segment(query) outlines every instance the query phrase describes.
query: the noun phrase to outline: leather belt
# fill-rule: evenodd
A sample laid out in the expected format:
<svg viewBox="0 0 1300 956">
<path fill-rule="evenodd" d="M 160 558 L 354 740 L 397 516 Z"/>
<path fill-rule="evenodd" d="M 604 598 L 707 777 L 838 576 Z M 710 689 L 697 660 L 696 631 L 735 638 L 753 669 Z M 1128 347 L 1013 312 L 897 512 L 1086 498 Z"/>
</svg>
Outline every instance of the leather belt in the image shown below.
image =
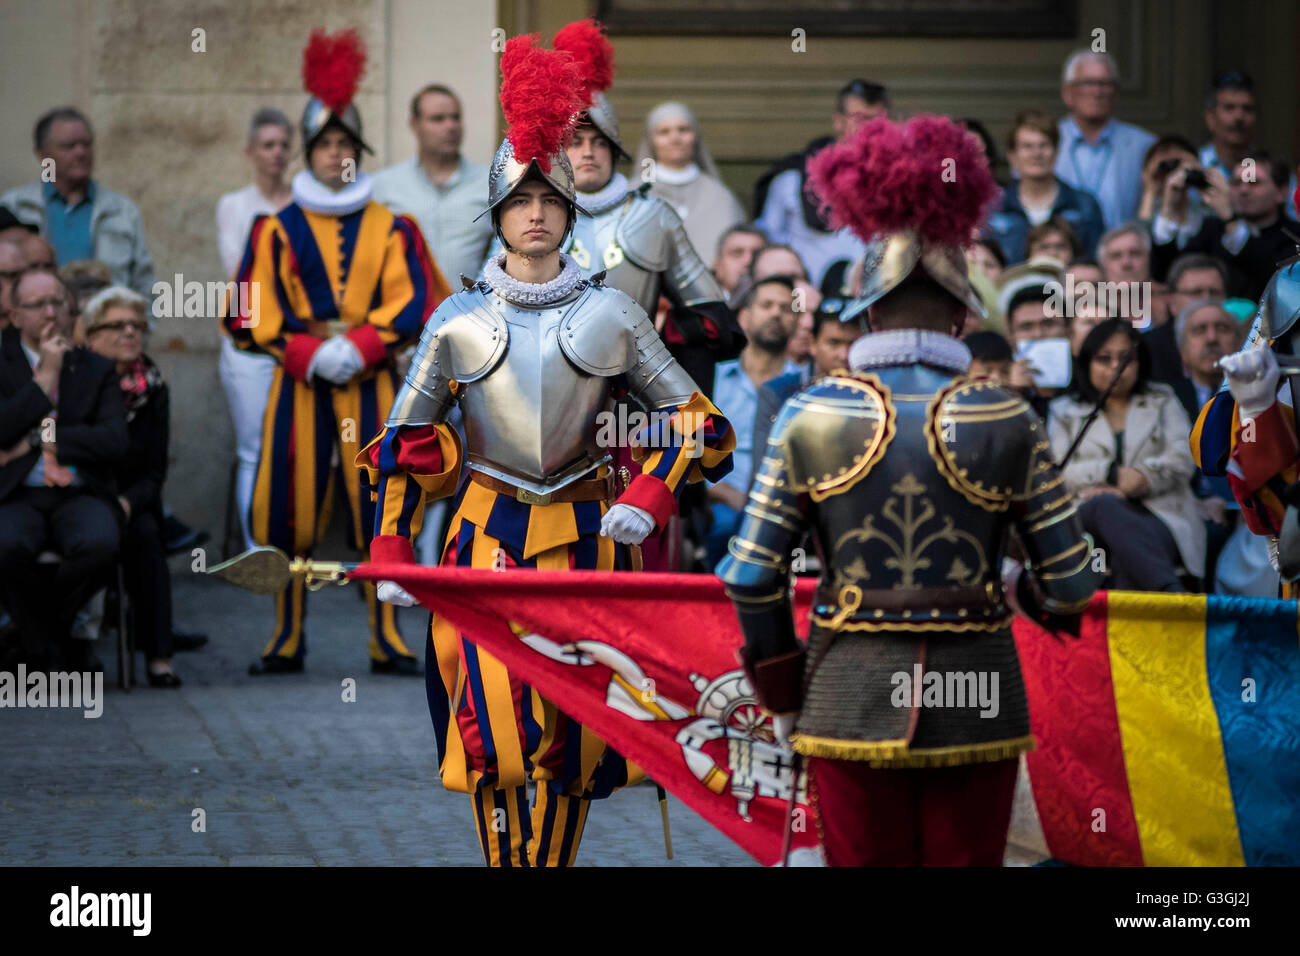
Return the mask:
<svg viewBox="0 0 1300 956">
<path fill-rule="evenodd" d="M 979 586 L 911 589 L 863 589 L 849 584 L 839 591 L 818 586 L 815 596 L 814 619 L 829 617 L 828 626 L 837 628 L 851 620 L 879 620 L 886 615 L 898 615 L 904 619 L 924 615 L 934 618 L 946 612 L 956 612 L 964 618 L 973 611 L 978 621 L 1009 612 L 996 585 L 991 581 Z"/>
<path fill-rule="evenodd" d="M 603 477 L 576 481 L 544 494 L 540 494 L 496 478 L 471 468 L 470 480 L 497 493 L 502 494 L 529 505 L 546 505 L 557 502 L 602 501 L 612 501 L 615 496 L 614 475 L 612 469 Z"/>
<path fill-rule="evenodd" d="M 346 334 L 352 327 L 347 321 L 340 319 L 333 319 L 329 320 L 305 320 L 307 334 L 320 339 L 328 339 L 336 335 Z"/>
</svg>

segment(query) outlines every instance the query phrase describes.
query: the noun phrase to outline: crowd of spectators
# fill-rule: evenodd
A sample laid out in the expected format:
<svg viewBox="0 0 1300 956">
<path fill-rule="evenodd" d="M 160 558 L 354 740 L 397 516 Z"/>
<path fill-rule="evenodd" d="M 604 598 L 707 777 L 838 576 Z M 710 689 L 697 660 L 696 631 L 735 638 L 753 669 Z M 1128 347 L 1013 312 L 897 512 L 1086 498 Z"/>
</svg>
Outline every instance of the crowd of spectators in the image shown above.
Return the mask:
<svg viewBox="0 0 1300 956">
<path fill-rule="evenodd" d="M 1240 71 L 1216 75 L 1207 88 L 1203 119 L 1210 139 L 1199 150 L 1178 131 L 1158 135 L 1117 119 L 1121 75 L 1111 55 L 1082 51 L 1065 61 L 1061 82 L 1062 118 L 1029 108 L 1012 117 L 1004 145 L 1010 178 L 967 254 L 971 278 L 989 310 L 965 323 L 973 370 L 1022 393 L 1045 421 L 1057 456 L 1078 442 L 1064 474 L 1105 562 L 1110 586 L 1146 590 L 1219 590 L 1267 594 L 1270 585 L 1225 482 L 1197 473 L 1187 445 L 1198 411 L 1223 382 L 1216 360 L 1241 346 L 1256 303 L 1278 263 L 1296 252 L 1295 183 L 1288 160 L 1256 146 L 1256 99 L 1252 80 Z M 33 133 L 36 158 L 59 172 L 0 195 L 0 631 L 9 658 L 91 665 L 95 597 L 121 566 L 151 684 L 177 687 L 171 653 L 204 641 L 172 630 L 166 554 L 193 537 L 161 504 L 168 457 L 168 388 L 147 352 L 154 267 L 137 206 L 94 179 L 94 130 L 84 114 L 65 106 L 42 115 Z M 673 207 L 734 308 L 748 344 L 701 384 L 738 430 L 733 472 L 709 490 L 696 566 L 713 568 L 737 527 L 755 467 L 778 409 L 798 389 L 846 364 L 849 347 L 862 330 L 838 320 L 845 303 L 862 289 L 867 249 L 854 234 L 833 228 L 803 186 L 806 158 L 894 108 L 886 85 L 855 79 L 838 91 L 828 133 L 776 162 L 757 182 L 749 214 L 723 181 L 692 110 L 680 102 L 661 103 L 646 115 L 636 171 L 652 170 L 650 191 Z M 374 175 L 374 198 L 415 218 L 444 274 L 476 276 L 492 242 L 490 224 L 477 217 L 486 194 L 487 168 L 463 157 L 460 99 L 447 85 L 430 84 L 413 95 L 409 120 L 416 155 Z M 267 108 L 254 113 L 244 148 L 253 181 L 216 204 L 216 235 L 222 274 L 235 277 L 253 219 L 287 204 L 295 127 L 283 113 Z M 219 367 L 235 428 L 239 512 L 248 512 L 273 361 L 223 344 Z M 1220 556 L 1230 553 L 1232 568 L 1256 567 L 1253 577 L 1215 581 Z M 995 167 L 998 146 L 978 120 L 965 119 Z M 1044 373 L 1058 355 L 1065 376 Z M 1079 437 L 1097 403 L 1102 411 Z"/>
</svg>

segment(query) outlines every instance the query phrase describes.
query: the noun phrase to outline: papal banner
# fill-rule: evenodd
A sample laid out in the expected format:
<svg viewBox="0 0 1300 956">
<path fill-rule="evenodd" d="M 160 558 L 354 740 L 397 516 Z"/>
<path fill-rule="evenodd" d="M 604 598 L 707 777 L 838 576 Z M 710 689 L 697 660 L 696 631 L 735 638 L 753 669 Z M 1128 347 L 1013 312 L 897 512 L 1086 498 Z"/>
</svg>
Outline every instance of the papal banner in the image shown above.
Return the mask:
<svg viewBox="0 0 1300 956">
<path fill-rule="evenodd" d="M 1300 865 L 1300 637 L 1296 601 L 1112 592 L 1097 595 L 1085 615 L 1079 639 L 1061 641 L 1021 619 L 1015 624 L 1037 749 L 1028 755 L 1011 840 L 1034 858 L 1084 865 Z M 817 841 L 790 752 L 778 746 L 735 657 L 742 640 L 732 607 L 714 576 L 640 573 L 520 571 L 368 564 L 350 573 L 351 579 L 394 580 L 560 708 L 590 728 L 764 865 L 778 862 L 792 786 L 799 786 L 793 846 L 810 847 Z M 796 589 L 797 621 L 804 637 L 813 581 L 803 578 Z"/>
</svg>

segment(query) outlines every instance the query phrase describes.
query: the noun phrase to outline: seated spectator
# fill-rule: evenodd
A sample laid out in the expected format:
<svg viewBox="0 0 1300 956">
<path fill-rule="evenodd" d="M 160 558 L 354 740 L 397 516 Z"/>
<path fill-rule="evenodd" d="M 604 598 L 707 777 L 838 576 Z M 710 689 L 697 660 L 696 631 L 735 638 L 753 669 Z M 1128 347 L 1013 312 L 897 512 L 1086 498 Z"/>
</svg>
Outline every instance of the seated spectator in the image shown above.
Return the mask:
<svg viewBox="0 0 1300 956">
<path fill-rule="evenodd" d="M 1216 366 L 1219 359 L 1241 348 L 1244 339 L 1243 328 L 1233 315 L 1215 299 L 1194 301 L 1182 309 L 1172 325 L 1187 377 L 1173 383 L 1175 393 L 1192 422 L 1196 421 L 1201 409 L 1223 383 L 1223 372 Z M 1225 476 L 1206 476 L 1198 468 L 1193 476 L 1192 486 L 1207 532 L 1207 546 L 1205 579 L 1207 586 L 1214 581 L 1217 561 L 1239 517 L 1239 507 Z"/>
<path fill-rule="evenodd" d="M 1127 360 L 1099 416 L 1093 422 L 1063 470 L 1066 488 L 1080 499 L 1079 512 L 1083 525 L 1103 552 L 1111 589 L 1179 592 L 1187 590 L 1178 571 L 1199 579 L 1204 574 L 1205 536 L 1189 484 L 1195 468 L 1189 449 L 1190 421 L 1170 386 L 1150 382 L 1148 351 L 1140 333 L 1125 319 L 1111 318 L 1098 325 L 1083 342 L 1070 392 L 1050 403 L 1048 429 L 1054 455 L 1060 462 L 1098 401 Z"/>
<path fill-rule="evenodd" d="M 148 658 L 147 673 L 151 687 L 179 687 L 181 682 L 170 666 L 173 647 L 171 586 L 162 533 L 163 518 L 161 492 L 166 475 L 169 437 L 169 391 L 156 364 L 143 352 L 148 329 L 146 300 L 131 290 L 116 285 L 103 290 L 87 303 L 84 317 L 90 349 L 115 363 L 125 406 L 130 445 L 128 454 L 117 466 L 118 501 L 127 519 L 122 550 L 128 594 L 131 598 L 138 641 Z"/>
<path fill-rule="evenodd" d="M 45 239 L 37 235 L 29 235 L 19 240 L 19 245 L 25 259 L 27 268 L 53 271 L 57 268 L 55 251 L 52 245 Z"/>
<path fill-rule="evenodd" d="M 998 240 L 1007 262 L 1017 263 L 1033 255 L 1027 240 L 1030 229 L 1056 219 L 1069 226 L 1083 250 L 1090 255 L 1104 228 L 1101 210 L 1096 198 L 1065 183 L 1054 172 L 1060 135 L 1057 125 L 1043 111 L 1025 110 L 1016 115 L 1012 122 L 1007 141 L 1009 163 L 1018 176 L 1004 187 L 999 205 L 990 216 L 984 235 Z"/>
<path fill-rule="evenodd" d="M 1004 181 L 1003 172 L 995 141 L 992 135 L 980 120 L 972 118 L 963 118 L 956 121 L 960 125 L 976 136 L 980 140 L 990 171 L 999 185 Z"/>
<path fill-rule="evenodd" d="M 996 285 L 1003 271 L 1007 266 L 1007 260 L 1000 245 L 993 239 L 984 238 L 976 241 L 965 249 L 968 264 L 978 268 L 989 282 Z"/>
<path fill-rule="evenodd" d="M 1080 256 L 1083 251 L 1082 247 L 1072 228 L 1066 222 L 1054 218 L 1032 228 L 1027 232 L 1026 241 L 1029 261 L 1041 258 L 1055 258 L 1064 266 Z"/>
<path fill-rule="evenodd" d="M 39 231 L 37 226 L 22 222 L 14 214 L 6 205 L 0 205 L 0 242 L 8 242 L 17 244 L 29 234 L 35 234 Z"/>
<path fill-rule="evenodd" d="M 14 282 L 26 270 L 26 260 L 18 243 L 0 239 L 0 331 L 11 326 L 10 294 Z"/>
<path fill-rule="evenodd" d="M 1204 104 L 1204 121 L 1212 139 L 1202 147 L 1197 156 L 1200 166 L 1207 170 L 1215 169 L 1226 179 L 1230 179 L 1233 171 L 1256 147 L 1257 107 L 1253 81 L 1249 75 L 1238 71 L 1226 71 L 1213 77 L 1206 94 Z M 1293 219 L 1298 218 L 1293 194 L 1296 190 L 1296 178 L 1292 174 L 1287 188 L 1286 215 Z"/>
<path fill-rule="evenodd" d="M 1178 135 L 1173 134 L 1160 137 L 1148 150 L 1143 160 L 1142 182 L 1144 191 L 1134 220 L 1150 233 L 1156 218 L 1160 214 L 1165 182 L 1171 173 L 1180 167 L 1199 168 L 1196 151 L 1189 141 Z M 1199 230 L 1208 212 L 1200 191 L 1191 188 L 1188 192 L 1189 202 L 1188 216 L 1179 229 L 1179 244 L 1182 245 Z"/>
<path fill-rule="evenodd" d="M 643 137 L 636 159 L 637 170 L 646 170 L 645 159 L 652 159 L 654 175 L 650 193 L 663 199 L 675 209 L 682 220 L 690 243 L 703 257 L 716 249 L 722 236 L 729 227 L 746 222 L 747 217 L 743 208 L 723 182 L 710 154 L 703 142 L 695 115 L 686 105 L 676 102 L 666 102 L 657 106 L 647 115 Z"/>
<path fill-rule="evenodd" d="M 94 135 L 87 117 L 72 107 L 59 107 L 44 114 L 37 122 L 32 136 L 37 163 L 53 162 L 57 175 L 53 181 L 37 181 L 11 190 L 0 197 L 0 204 L 9 207 L 17 218 L 37 229 L 54 244 L 60 262 L 92 258 L 110 265 L 115 283 L 129 286 L 144 296 L 152 295 L 153 265 L 144 237 L 140 214 L 134 202 L 93 180 L 94 154 Z"/>
<path fill-rule="evenodd" d="M 1223 302 L 1226 296 L 1227 270 L 1222 261 L 1201 253 L 1188 253 L 1179 257 L 1168 270 L 1170 293 L 1167 300 L 1168 310 L 1159 314 L 1179 315 L 1193 302 L 1204 301 Z M 1187 374 L 1181 354 L 1182 350 L 1172 321 L 1163 321 L 1144 332 L 1152 358 L 1152 380 L 1172 384 L 1185 380 Z"/>
<path fill-rule="evenodd" d="M 1290 237 L 1300 235 L 1300 224 L 1282 214 L 1290 170 L 1285 161 L 1263 150 L 1255 150 L 1234 171 L 1229 191 L 1214 187 L 1205 192 L 1205 201 L 1215 214 L 1182 247 L 1181 252 L 1203 252 L 1223 261 L 1229 272 L 1228 294 L 1258 300 L 1280 262 L 1295 254 L 1296 242 Z M 1187 167 L 1182 167 L 1167 178 L 1162 212 L 1153 225 L 1152 273 L 1161 279 L 1180 251 L 1177 241 L 1178 226 L 1188 214 Z"/>
<path fill-rule="evenodd" d="M 1020 349 L 1021 342 L 1070 337 L 1070 319 L 1053 304 L 1054 290 L 1045 280 L 1022 286 L 1011 298 L 1006 307 L 1008 338 L 1014 356 Z M 1029 359 L 1020 358 L 1013 361 L 1005 382 L 1006 387 L 1020 392 L 1041 417 L 1046 418 L 1048 403 L 1061 393 L 1061 389 L 1035 386 Z"/>
<path fill-rule="evenodd" d="M 962 340 L 970 350 L 972 358 L 968 374 L 973 377 L 982 377 L 989 378 L 999 385 L 1005 385 L 1009 383 L 1014 357 L 1010 344 L 1004 337 L 994 332 L 986 331 L 978 331 L 965 336 Z"/>
<path fill-rule="evenodd" d="M 1114 114 L 1119 86 L 1119 72 L 1115 59 L 1106 53 L 1081 50 L 1071 54 L 1064 66 L 1060 96 L 1070 114 L 1060 121 L 1060 145 L 1055 174 L 1073 187 L 1093 195 L 1100 202 L 1105 228 L 1115 228 L 1135 216 L 1140 199 L 1142 158 L 1156 137 L 1147 131 L 1115 119 Z"/>
<path fill-rule="evenodd" d="M 758 389 L 753 442 L 754 455 L 760 458 L 767 444 L 767 439 L 778 412 L 786 400 L 811 383 L 835 370 L 848 368 L 848 354 L 850 346 L 864 333 L 856 323 L 838 321 L 845 303 L 841 299 L 826 299 L 812 316 L 812 342 L 809 361 L 797 370 L 780 375 L 765 383 Z"/>
<path fill-rule="evenodd" d="M 768 244 L 768 238 L 762 230 L 751 225 L 742 224 L 733 226 L 724 232 L 718 243 L 712 269 L 714 275 L 730 302 L 747 276 L 754 253 Z"/>
<path fill-rule="evenodd" d="M 74 324 L 68 291 L 54 272 L 29 271 L 20 276 L 10 294 L 15 325 L 0 336 L 0 546 L 0 590 L 22 636 L 23 653 L 29 664 L 43 667 L 56 661 L 61 649 L 72 670 L 102 669 L 88 641 L 77 641 L 64 648 L 76 612 L 107 580 L 120 546 L 120 517 L 113 471 L 127 451 L 128 439 L 120 388 L 113 363 L 71 343 Z M 36 558 L 48 548 L 60 553 L 52 590 L 45 594 Z"/>
<path fill-rule="evenodd" d="M 808 362 L 812 341 L 812 315 L 822 300 L 822 294 L 808 282 L 807 272 L 799 255 L 787 245 L 770 244 L 756 251 L 750 263 L 749 276 L 751 284 L 775 276 L 790 279 L 793 285 L 793 299 L 788 328 L 787 359 L 794 364 Z"/>
<path fill-rule="evenodd" d="M 1103 235 L 1097 246 L 1097 259 L 1106 282 L 1147 284 L 1131 287 L 1137 293 L 1144 289 L 1150 294 L 1146 302 L 1127 298 L 1129 308 L 1111 317 L 1125 318 L 1142 328 L 1148 328 L 1167 319 L 1167 310 L 1164 306 L 1164 285 L 1153 281 L 1151 268 L 1152 250 L 1150 237 L 1142 227 L 1133 222 L 1110 230 Z"/>
<path fill-rule="evenodd" d="M 716 363 L 712 397 L 713 403 L 732 423 L 736 433 L 736 445 L 732 454 L 733 470 L 720 481 L 709 486 L 707 492 L 713 520 L 706 542 L 708 569 L 712 570 L 725 554 L 728 541 L 736 531 L 746 502 L 756 454 L 762 455 L 753 443 L 758 389 L 767 382 L 781 374 L 799 371 L 799 367 L 786 359 L 785 352 L 793 322 L 791 305 L 793 286 L 788 276 L 771 276 L 757 280 L 741 300 L 738 320 L 748 342 L 738 358 Z"/>
</svg>

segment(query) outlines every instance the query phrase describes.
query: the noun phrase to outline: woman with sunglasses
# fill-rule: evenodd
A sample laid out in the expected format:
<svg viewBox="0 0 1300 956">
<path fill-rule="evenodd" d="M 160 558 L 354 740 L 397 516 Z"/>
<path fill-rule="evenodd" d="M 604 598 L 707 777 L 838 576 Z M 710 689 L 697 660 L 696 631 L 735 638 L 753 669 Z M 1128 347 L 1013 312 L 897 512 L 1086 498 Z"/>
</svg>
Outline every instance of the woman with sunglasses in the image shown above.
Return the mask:
<svg viewBox="0 0 1300 956">
<path fill-rule="evenodd" d="M 1108 319 L 1098 324 L 1082 341 L 1069 393 L 1051 401 L 1047 425 L 1054 455 L 1059 461 L 1072 444 L 1113 379 L 1115 386 L 1063 471 L 1066 489 L 1077 496 L 1083 524 L 1101 550 L 1111 589 L 1179 592 L 1189 590 L 1182 577 L 1203 577 L 1206 546 L 1204 524 L 1199 518 L 1190 483 L 1195 468 L 1187 441 L 1192 426 L 1171 387 L 1149 381 L 1150 359 L 1144 339 L 1127 319 Z"/>
</svg>

